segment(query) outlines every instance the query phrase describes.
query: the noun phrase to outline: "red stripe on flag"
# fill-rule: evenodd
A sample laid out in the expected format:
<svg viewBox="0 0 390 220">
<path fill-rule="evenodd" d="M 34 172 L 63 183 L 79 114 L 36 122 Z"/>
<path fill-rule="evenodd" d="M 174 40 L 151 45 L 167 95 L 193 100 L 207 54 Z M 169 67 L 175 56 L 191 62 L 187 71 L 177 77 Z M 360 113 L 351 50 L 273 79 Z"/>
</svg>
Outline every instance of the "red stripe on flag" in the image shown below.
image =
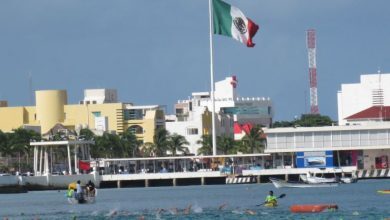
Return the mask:
<svg viewBox="0 0 390 220">
<path fill-rule="evenodd" d="M 255 45 L 252 41 L 252 39 L 257 32 L 259 28 L 260 27 L 251 20 L 252 19 L 247 18 L 248 20 L 248 26 L 249 38 L 247 42 L 247 47 L 254 47 Z"/>
</svg>

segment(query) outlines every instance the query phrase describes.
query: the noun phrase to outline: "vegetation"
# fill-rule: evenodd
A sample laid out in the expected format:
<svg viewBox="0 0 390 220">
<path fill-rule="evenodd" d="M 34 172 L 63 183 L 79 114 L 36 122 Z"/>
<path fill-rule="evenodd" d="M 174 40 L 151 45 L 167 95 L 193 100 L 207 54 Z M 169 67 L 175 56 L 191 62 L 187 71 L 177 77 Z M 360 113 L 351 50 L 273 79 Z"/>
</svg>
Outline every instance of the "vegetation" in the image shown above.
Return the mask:
<svg viewBox="0 0 390 220">
<path fill-rule="evenodd" d="M 274 122 L 272 126 L 273 128 L 282 127 L 296 127 L 298 126 L 303 127 L 307 127 L 326 126 L 330 126 L 334 124 L 336 124 L 336 122 L 332 121 L 330 117 L 329 116 L 325 116 L 318 114 L 303 114 L 300 119 L 299 119 L 292 121 L 278 121 Z"/>
<path fill-rule="evenodd" d="M 91 154 L 92 158 L 119 158 L 142 157 L 158 157 L 184 155 L 189 153 L 188 147 L 189 142 L 183 136 L 176 134 L 171 134 L 165 129 L 156 129 L 152 143 L 144 143 L 138 139 L 134 133 L 128 130 L 119 135 L 105 132 L 102 136 L 95 136 L 91 130 L 83 128 L 75 138 L 82 140 L 92 140 L 96 143 L 91 148 Z M 30 130 L 20 128 L 6 134 L 0 130 L 0 164 L 1 172 L 17 171 L 22 172 L 31 171 L 33 160 L 32 161 L 33 150 L 30 146 L 30 141 L 41 141 L 40 134 Z M 259 152 L 263 152 L 265 144 L 265 137 L 261 127 L 254 127 L 239 141 L 235 141 L 232 136 L 223 135 L 217 137 L 217 146 L 218 154 L 254 153 Z M 201 145 L 197 153 L 199 155 L 212 155 L 212 139 L 211 135 L 203 135 L 197 143 Z M 56 162 L 66 161 L 67 155 L 66 148 L 58 148 L 52 156 Z M 50 137 L 51 140 L 67 140 L 69 137 L 62 133 L 57 133 Z"/>
</svg>

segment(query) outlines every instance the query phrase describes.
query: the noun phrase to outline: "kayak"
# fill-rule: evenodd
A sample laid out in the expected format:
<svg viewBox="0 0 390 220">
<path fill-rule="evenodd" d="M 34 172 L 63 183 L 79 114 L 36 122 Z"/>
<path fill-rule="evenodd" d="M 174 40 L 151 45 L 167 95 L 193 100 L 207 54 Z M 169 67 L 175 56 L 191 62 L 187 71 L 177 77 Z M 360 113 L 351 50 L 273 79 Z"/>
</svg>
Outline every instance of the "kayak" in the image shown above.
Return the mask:
<svg viewBox="0 0 390 220">
<path fill-rule="evenodd" d="M 276 207 L 277 205 L 277 203 L 265 203 L 264 206 L 267 207 Z"/>
<path fill-rule="evenodd" d="M 377 192 L 381 194 L 390 194 L 390 190 L 378 190 Z"/>
<path fill-rule="evenodd" d="M 338 206 L 334 204 L 307 204 L 303 205 L 294 205 L 290 206 L 290 211 L 294 213 L 316 213 L 321 212 L 325 210 L 337 210 L 338 208 Z"/>
</svg>

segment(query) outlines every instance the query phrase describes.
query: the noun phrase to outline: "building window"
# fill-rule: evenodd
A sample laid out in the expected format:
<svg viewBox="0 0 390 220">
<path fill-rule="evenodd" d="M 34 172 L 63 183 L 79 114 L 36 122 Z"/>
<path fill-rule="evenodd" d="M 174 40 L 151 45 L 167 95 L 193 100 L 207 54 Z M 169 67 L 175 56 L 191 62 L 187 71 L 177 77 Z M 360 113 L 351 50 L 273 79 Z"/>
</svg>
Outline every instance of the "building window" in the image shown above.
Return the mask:
<svg viewBox="0 0 390 220">
<path fill-rule="evenodd" d="M 143 118 L 143 114 L 142 109 L 128 109 L 124 110 L 124 119 L 127 120 L 142 120 Z"/>
<path fill-rule="evenodd" d="M 130 127 L 129 126 L 128 131 L 129 131 L 134 134 L 143 134 L 144 132 L 143 133 L 143 128 L 141 126 L 137 125 L 134 125 Z"/>
<path fill-rule="evenodd" d="M 198 129 L 196 128 L 188 128 L 187 130 L 187 134 L 190 135 L 197 135 L 198 133 Z"/>
<path fill-rule="evenodd" d="M 97 104 L 97 102 L 96 101 L 92 101 L 92 104 Z"/>
<path fill-rule="evenodd" d="M 93 112 L 91 113 L 95 116 L 93 117 L 100 117 L 101 116 L 101 112 L 100 111 L 98 112 Z"/>
<path fill-rule="evenodd" d="M 176 114 L 183 114 L 183 112 L 184 112 L 182 108 L 178 109 L 180 108 L 176 109 Z"/>
</svg>

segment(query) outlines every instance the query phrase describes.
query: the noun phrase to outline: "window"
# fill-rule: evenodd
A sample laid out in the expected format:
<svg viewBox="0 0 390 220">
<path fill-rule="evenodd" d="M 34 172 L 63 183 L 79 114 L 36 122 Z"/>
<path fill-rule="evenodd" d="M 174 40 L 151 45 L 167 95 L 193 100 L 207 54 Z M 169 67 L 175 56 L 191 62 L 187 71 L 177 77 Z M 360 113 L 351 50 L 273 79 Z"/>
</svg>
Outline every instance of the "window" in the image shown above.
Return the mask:
<svg viewBox="0 0 390 220">
<path fill-rule="evenodd" d="M 198 129 L 196 128 L 188 128 L 187 130 L 187 134 L 190 135 L 197 135 L 198 133 Z"/>
<path fill-rule="evenodd" d="M 131 133 L 136 134 L 143 134 L 143 128 L 141 126 L 137 125 L 134 125 L 128 128 L 128 129 Z"/>
<path fill-rule="evenodd" d="M 101 116 L 101 112 L 100 111 L 98 112 L 93 112 L 91 113 L 95 116 L 93 117 L 100 117 Z"/>
<path fill-rule="evenodd" d="M 143 118 L 143 114 L 142 109 L 128 109 L 124 110 L 124 119 L 127 120 L 142 120 Z"/>
</svg>

